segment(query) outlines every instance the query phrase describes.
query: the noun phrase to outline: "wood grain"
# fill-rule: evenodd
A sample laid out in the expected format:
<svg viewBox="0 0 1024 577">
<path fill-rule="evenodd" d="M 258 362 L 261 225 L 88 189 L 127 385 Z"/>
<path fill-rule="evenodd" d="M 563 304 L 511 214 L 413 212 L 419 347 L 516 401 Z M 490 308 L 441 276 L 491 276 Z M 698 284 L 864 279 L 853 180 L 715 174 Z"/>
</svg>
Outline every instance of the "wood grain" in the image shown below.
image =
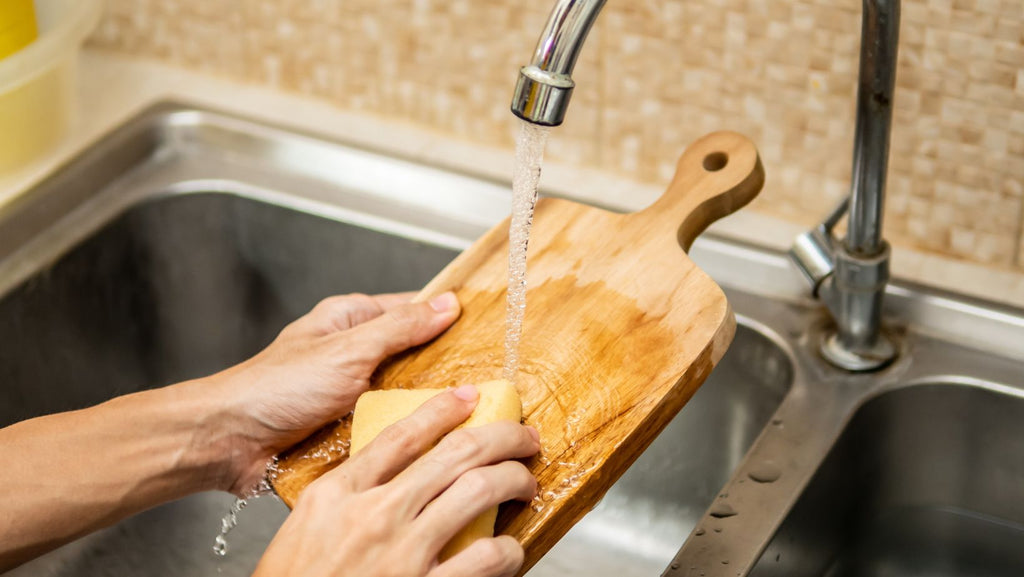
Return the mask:
<svg viewBox="0 0 1024 577">
<path fill-rule="evenodd" d="M 527 304 L 518 387 L 524 403 L 524 421 L 540 430 L 543 449 L 529 464 L 540 483 L 540 494 L 533 504 L 508 504 L 503 507 L 495 530 L 517 537 L 527 551 L 523 574 L 601 497 L 691 397 L 726 351 L 736 329 L 733 314 L 721 289 L 689 259 L 684 250 L 712 222 L 735 211 L 754 198 L 764 182 L 763 170 L 754 144 L 740 134 L 719 131 L 694 142 L 678 161 L 676 175 L 663 197 L 639 213 L 621 215 L 560 199 L 542 199 L 537 207 L 529 251 Z M 440 387 L 499 379 L 502 372 L 508 242 L 508 220 L 484 235 L 432 280 L 417 298 L 426 298 L 450 290 L 457 291 L 464 315 L 451 329 L 430 343 L 389 359 L 374 375 L 371 386 L 382 388 Z M 321 432 L 282 456 L 274 485 L 279 496 L 291 507 L 307 484 L 343 460 L 347 426 L 344 421 Z"/>
</svg>

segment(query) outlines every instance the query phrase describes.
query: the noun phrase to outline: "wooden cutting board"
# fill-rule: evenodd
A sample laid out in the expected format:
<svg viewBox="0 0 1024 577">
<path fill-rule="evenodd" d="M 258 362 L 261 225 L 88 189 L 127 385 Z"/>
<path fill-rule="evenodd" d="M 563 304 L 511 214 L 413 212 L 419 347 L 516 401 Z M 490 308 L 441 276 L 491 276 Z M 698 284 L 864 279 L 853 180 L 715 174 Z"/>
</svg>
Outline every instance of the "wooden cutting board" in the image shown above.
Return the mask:
<svg viewBox="0 0 1024 577">
<path fill-rule="evenodd" d="M 741 134 L 720 131 L 694 142 L 679 160 L 676 174 L 666 193 L 651 207 L 634 214 L 617 214 L 565 200 L 541 199 L 537 206 L 529 248 L 527 305 L 518 382 L 526 422 L 541 431 L 542 452 L 528 463 L 540 484 L 540 496 L 531 504 L 504 504 L 495 530 L 517 537 L 527 551 L 523 574 L 590 509 L 686 403 L 728 349 L 736 323 L 723 291 L 689 259 L 685 251 L 709 224 L 751 202 L 763 185 L 763 171 L 755 146 Z M 416 298 L 423 299 L 454 289 L 463 305 L 463 315 L 448 331 L 430 343 L 389 359 L 375 374 L 371 386 L 381 388 L 441 387 L 499 379 L 502 375 L 508 243 L 508 220 L 488 232 L 440 273 Z M 328 427 L 282 456 L 274 488 L 279 496 L 292 507 L 303 487 L 343 460 L 350 425 L 344 418 L 339 425 Z"/>
</svg>

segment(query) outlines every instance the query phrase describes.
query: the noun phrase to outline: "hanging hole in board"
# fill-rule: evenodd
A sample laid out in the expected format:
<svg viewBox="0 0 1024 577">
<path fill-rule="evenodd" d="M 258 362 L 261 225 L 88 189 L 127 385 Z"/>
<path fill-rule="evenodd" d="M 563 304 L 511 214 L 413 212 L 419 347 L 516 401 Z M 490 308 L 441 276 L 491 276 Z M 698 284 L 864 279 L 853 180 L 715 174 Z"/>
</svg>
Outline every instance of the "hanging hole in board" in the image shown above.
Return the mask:
<svg viewBox="0 0 1024 577">
<path fill-rule="evenodd" d="M 715 172 L 724 168 L 728 162 L 728 155 L 723 152 L 714 152 L 705 156 L 703 160 L 703 168 L 709 172 Z"/>
</svg>

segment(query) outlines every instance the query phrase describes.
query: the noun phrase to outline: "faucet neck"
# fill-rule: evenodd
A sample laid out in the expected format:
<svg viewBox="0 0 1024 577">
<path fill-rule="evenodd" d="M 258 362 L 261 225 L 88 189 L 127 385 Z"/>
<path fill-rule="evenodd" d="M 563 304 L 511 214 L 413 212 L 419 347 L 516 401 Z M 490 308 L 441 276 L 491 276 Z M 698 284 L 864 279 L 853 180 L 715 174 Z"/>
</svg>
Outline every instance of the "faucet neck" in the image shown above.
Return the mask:
<svg viewBox="0 0 1024 577">
<path fill-rule="evenodd" d="M 883 252 L 882 226 L 897 59 L 900 6 L 899 0 L 864 0 L 856 116 L 856 128 L 854 145 L 848 229 L 845 240 L 845 248 L 853 255 L 873 257 Z"/>
</svg>

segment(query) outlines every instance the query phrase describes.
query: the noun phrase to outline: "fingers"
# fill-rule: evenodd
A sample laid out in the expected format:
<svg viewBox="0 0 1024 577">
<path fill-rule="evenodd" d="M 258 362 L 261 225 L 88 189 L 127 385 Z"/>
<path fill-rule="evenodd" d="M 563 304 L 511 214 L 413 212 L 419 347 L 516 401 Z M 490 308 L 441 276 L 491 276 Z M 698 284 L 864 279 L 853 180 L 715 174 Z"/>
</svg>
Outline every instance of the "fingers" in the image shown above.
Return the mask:
<svg viewBox="0 0 1024 577">
<path fill-rule="evenodd" d="M 429 544 L 433 550 L 439 550 L 459 531 L 484 512 L 506 501 L 513 500 L 529 501 L 536 495 L 537 482 L 526 466 L 517 461 L 506 461 L 495 465 L 473 469 L 463 474 L 445 491 L 427 506 L 414 522 L 415 529 L 423 543 Z"/>
<path fill-rule="evenodd" d="M 461 308 L 454 293 L 448 292 L 437 296 L 426 302 L 402 304 L 389 309 L 379 316 L 355 327 L 339 336 L 339 342 L 350 352 L 355 352 L 365 360 L 373 363 L 377 363 L 389 356 L 432 339 L 449 327 L 460 314 Z"/>
<path fill-rule="evenodd" d="M 355 293 L 351 294 L 330 296 L 317 303 L 308 313 L 297 319 L 286 328 L 287 332 L 312 336 L 321 336 L 353 326 L 357 321 L 364 322 L 382 314 L 384 311 L 375 298 L 364 294 Z"/>
<path fill-rule="evenodd" d="M 355 293 L 328 297 L 322 300 L 308 313 L 291 324 L 288 328 L 294 333 L 304 333 L 313 336 L 323 336 L 334 332 L 343 331 L 373 319 L 394 308 L 410 302 L 416 293 L 411 292 L 369 295 Z"/>
<path fill-rule="evenodd" d="M 530 457 L 541 448 L 536 430 L 513 422 L 499 422 L 483 426 L 457 430 L 448 435 L 432 449 L 395 477 L 393 484 L 401 490 L 407 492 L 419 511 L 469 470 L 509 460 Z"/>
<path fill-rule="evenodd" d="M 404 292 L 400 293 L 393 293 L 377 295 L 374 297 L 384 310 L 386 311 L 401 305 L 411 302 L 417 293 L 415 292 Z"/>
<path fill-rule="evenodd" d="M 443 435 L 456 427 L 468 418 L 477 404 L 479 393 L 475 387 L 466 385 L 434 396 L 409 416 L 388 427 L 374 440 L 348 461 L 344 468 L 351 479 L 357 479 L 357 490 L 371 487 L 387 482 L 417 459 Z M 420 511 L 421 505 L 415 511 Z"/>
<path fill-rule="evenodd" d="M 507 535 L 486 539 L 480 539 L 450 559 L 432 569 L 426 577 L 511 577 L 520 569 L 524 560 L 524 551 L 518 542 L 512 537 Z"/>
</svg>

